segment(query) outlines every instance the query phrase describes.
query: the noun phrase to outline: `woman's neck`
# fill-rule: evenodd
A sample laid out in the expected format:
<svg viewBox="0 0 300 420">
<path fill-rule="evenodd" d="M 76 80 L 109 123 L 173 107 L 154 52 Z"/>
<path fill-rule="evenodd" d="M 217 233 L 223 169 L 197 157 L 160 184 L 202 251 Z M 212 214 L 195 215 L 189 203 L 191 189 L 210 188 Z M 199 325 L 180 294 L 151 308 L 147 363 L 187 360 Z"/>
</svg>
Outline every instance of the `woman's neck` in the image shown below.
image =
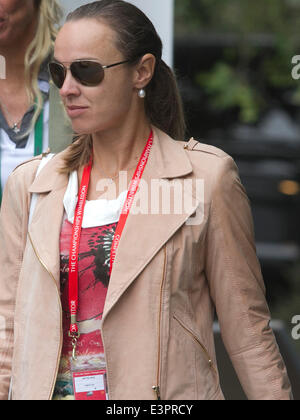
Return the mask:
<svg viewBox="0 0 300 420">
<path fill-rule="evenodd" d="M 25 82 L 25 73 L 24 56 L 19 59 L 16 57 L 12 57 L 11 59 L 4 55 L 5 59 L 5 79 L 0 79 L 0 89 L 4 96 L 8 94 L 14 94 L 20 91 L 20 89 L 24 88 Z"/>
<path fill-rule="evenodd" d="M 0 55 L 4 57 L 5 62 L 6 72 L 5 79 L 0 79 L 0 88 L 3 93 L 6 91 L 13 93 L 25 85 L 25 57 L 27 50 L 33 39 L 36 31 L 37 19 L 34 19 L 25 34 L 17 39 L 13 42 L 4 44 L 0 44 Z"/>
<path fill-rule="evenodd" d="M 127 124 L 105 132 L 100 132 L 93 135 L 94 161 L 93 167 L 97 172 L 97 167 L 101 173 L 107 176 L 112 176 L 117 173 L 129 169 L 133 166 L 137 165 L 148 138 L 151 130 L 151 126 L 146 118 L 136 118 L 133 124 Z"/>
<path fill-rule="evenodd" d="M 25 54 L 20 51 L 16 52 L 16 55 L 12 55 L 11 51 L 4 55 L 6 68 L 5 73 L 5 79 L 0 79 L 0 105 L 1 111 L 10 127 L 16 124 L 20 124 L 23 116 L 30 104 L 28 94 L 26 89 L 24 60 Z"/>
</svg>

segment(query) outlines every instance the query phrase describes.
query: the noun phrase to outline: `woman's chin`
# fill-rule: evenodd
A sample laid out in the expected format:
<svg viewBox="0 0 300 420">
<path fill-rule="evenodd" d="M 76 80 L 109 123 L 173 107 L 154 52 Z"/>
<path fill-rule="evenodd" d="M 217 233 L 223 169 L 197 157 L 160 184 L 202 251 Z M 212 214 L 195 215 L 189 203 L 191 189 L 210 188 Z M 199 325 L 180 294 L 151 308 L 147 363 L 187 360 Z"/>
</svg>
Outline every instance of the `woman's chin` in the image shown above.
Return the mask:
<svg viewBox="0 0 300 420">
<path fill-rule="evenodd" d="M 75 134 L 76 132 L 76 135 L 80 136 L 84 135 L 88 135 L 92 134 L 93 130 L 90 129 L 90 127 L 83 127 L 82 125 L 74 123 L 72 123 L 72 129 Z"/>
</svg>

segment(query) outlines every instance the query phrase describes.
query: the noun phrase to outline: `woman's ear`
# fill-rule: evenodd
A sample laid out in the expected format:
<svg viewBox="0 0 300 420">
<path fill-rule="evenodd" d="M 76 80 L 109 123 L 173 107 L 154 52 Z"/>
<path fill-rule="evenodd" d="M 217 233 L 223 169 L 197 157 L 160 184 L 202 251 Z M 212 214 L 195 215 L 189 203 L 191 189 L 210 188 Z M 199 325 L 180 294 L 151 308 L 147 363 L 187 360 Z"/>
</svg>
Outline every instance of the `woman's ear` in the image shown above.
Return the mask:
<svg viewBox="0 0 300 420">
<path fill-rule="evenodd" d="M 153 76 L 155 70 L 156 60 L 155 56 L 152 54 L 145 54 L 140 60 L 136 67 L 134 75 L 134 87 L 138 89 L 141 89 L 146 87 L 150 82 Z"/>
</svg>

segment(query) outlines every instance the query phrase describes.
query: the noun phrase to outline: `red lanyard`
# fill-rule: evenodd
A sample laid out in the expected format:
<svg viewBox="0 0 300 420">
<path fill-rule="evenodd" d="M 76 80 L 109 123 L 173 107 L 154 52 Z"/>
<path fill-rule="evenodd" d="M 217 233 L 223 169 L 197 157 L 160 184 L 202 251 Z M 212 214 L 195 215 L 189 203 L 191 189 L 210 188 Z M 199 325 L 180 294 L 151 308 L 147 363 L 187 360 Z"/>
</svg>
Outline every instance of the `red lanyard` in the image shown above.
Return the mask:
<svg viewBox="0 0 300 420">
<path fill-rule="evenodd" d="M 148 159 L 153 142 L 153 134 L 151 130 L 151 132 L 134 174 L 130 184 L 125 203 L 124 204 L 115 233 L 114 238 L 112 243 L 110 259 L 110 275 L 112 270 L 112 269 L 120 239 L 131 207 L 141 179 L 143 173 L 148 160 Z"/>
<path fill-rule="evenodd" d="M 89 185 L 92 166 L 92 157 L 90 162 L 84 169 L 76 208 L 74 218 L 70 250 L 69 265 L 69 307 L 71 318 L 69 333 L 69 335 L 72 339 L 73 351 L 73 358 L 76 359 L 75 354 L 77 340 L 80 336 L 76 319 L 78 308 L 78 263 L 79 247 L 82 225 L 85 204 Z M 137 190 L 148 159 L 153 142 L 153 132 L 151 131 L 150 135 L 134 174 L 130 184 L 125 203 L 123 207 L 115 233 L 111 248 L 110 269 L 110 275 L 111 273 L 120 239 Z"/>
</svg>

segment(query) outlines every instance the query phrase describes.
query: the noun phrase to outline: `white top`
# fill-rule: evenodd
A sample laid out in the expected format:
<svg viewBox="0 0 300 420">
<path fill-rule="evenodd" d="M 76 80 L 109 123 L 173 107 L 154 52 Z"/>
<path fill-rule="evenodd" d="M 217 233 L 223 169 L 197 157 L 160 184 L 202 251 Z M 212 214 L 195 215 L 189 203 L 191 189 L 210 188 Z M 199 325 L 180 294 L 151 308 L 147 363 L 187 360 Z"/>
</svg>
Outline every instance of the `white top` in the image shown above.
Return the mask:
<svg viewBox="0 0 300 420">
<path fill-rule="evenodd" d="M 16 149 L 16 144 L 12 141 L 4 130 L 0 128 L 0 148 L 1 170 L 1 176 L 2 192 L 9 176 L 12 172 L 18 165 L 34 156 L 34 140 L 35 134 L 33 129 L 30 134 L 25 148 Z M 43 152 L 47 151 L 49 144 L 49 101 L 46 101 L 44 105 L 43 124 Z"/>
<path fill-rule="evenodd" d="M 102 199 L 86 201 L 83 219 L 82 228 L 87 228 L 101 226 L 117 222 L 118 221 L 127 196 L 128 191 L 123 191 L 116 199 L 112 200 Z M 70 174 L 69 181 L 63 202 L 68 221 L 73 224 L 74 216 L 78 198 L 78 178 L 77 171 L 75 171 Z"/>
</svg>

